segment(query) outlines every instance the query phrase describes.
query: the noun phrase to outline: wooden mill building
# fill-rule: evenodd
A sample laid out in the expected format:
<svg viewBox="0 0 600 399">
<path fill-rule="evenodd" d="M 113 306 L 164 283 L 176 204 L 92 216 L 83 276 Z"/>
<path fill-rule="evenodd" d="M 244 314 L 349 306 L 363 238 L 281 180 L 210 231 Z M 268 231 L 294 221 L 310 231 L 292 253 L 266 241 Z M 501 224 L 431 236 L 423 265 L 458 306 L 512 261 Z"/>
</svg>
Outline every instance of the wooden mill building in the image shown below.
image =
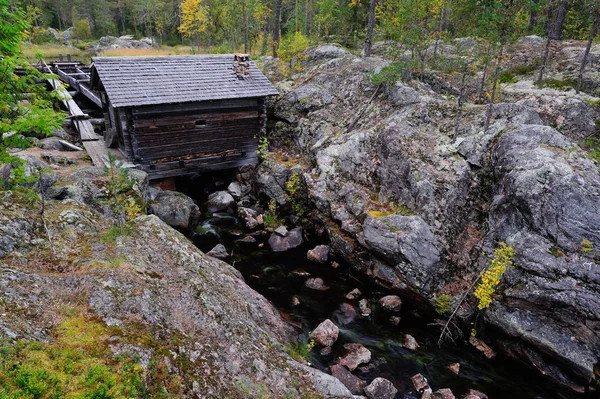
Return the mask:
<svg viewBox="0 0 600 399">
<path fill-rule="evenodd" d="M 90 75 L 91 88 L 99 93 L 104 113 L 106 126 L 105 143 L 110 146 L 117 146 L 128 160 L 149 174 L 150 179 L 154 179 L 220 169 L 231 168 L 256 163 L 258 138 L 266 123 L 265 98 L 279 93 L 247 55 L 232 55 L 181 56 L 165 57 L 94 57 Z"/>
</svg>

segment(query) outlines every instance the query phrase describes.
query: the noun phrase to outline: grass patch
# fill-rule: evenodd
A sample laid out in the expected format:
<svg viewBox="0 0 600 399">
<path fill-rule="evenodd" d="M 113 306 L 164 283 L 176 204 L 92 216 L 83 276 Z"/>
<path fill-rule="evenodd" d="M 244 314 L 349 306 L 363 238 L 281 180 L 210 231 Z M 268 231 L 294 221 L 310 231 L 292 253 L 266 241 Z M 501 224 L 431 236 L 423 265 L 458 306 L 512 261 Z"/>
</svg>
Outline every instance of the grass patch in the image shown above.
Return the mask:
<svg viewBox="0 0 600 399">
<path fill-rule="evenodd" d="M 435 299 L 435 308 L 436 312 L 440 315 L 442 315 L 450 311 L 450 307 L 452 299 L 452 297 L 448 295 L 442 294 L 443 295 L 438 295 Z"/>
<path fill-rule="evenodd" d="M 125 356 L 114 358 L 108 348 L 108 337 L 122 333 L 118 328 L 109 328 L 99 321 L 89 319 L 80 314 L 74 312 L 63 320 L 56 330 L 53 342 L 47 343 L 18 341 L 14 343 L 0 341 L 0 398 L 5 399 L 95 398 L 172 398 L 181 397 L 181 389 L 177 384 L 169 385 L 170 392 L 164 383 L 158 388 L 155 380 L 164 370 L 155 361 L 145 372 L 135 359 Z M 163 376 L 167 381 L 169 376 Z"/>
<path fill-rule="evenodd" d="M 505 70 L 500 73 L 500 74 L 498 78 L 498 82 L 502 84 L 505 83 L 515 83 L 519 80 L 516 78 L 515 74 L 509 70 Z"/>
<path fill-rule="evenodd" d="M 120 56 L 118 57 L 127 56 L 161 56 L 184 55 L 191 55 L 191 46 L 163 46 L 160 48 L 151 48 L 149 49 L 133 48 L 111 49 L 103 51 L 98 55 L 105 56 Z"/>
<path fill-rule="evenodd" d="M 600 139 L 594 137 L 590 137 L 586 139 L 584 143 L 584 147 L 587 151 L 588 155 L 592 158 L 598 163 L 600 163 Z"/>
<path fill-rule="evenodd" d="M 550 247 L 549 251 L 555 258 L 559 258 L 565 256 L 564 252 L 562 251 L 558 248 L 554 246 Z"/>
<path fill-rule="evenodd" d="M 536 65 L 518 65 L 513 67 L 508 70 L 509 71 L 516 75 L 526 75 L 531 73 L 534 72 L 539 69 L 539 64 L 534 64 Z"/>
<path fill-rule="evenodd" d="M 542 88 L 550 88 L 563 91 L 563 90 L 574 89 L 576 86 L 577 81 L 569 79 L 565 80 L 553 79 L 544 79 L 539 83 L 535 83 L 536 86 Z"/>
<path fill-rule="evenodd" d="M 379 219 L 383 217 L 391 215 L 395 213 L 391 210 L 386 209 L 382 210 L 379 210 L 373 209 L 366 212 L 375 219 Z"/>
<path fill-rule="evenodd" d="M 59 58 L 59 53 L 64 55 L 71 54 L 72 60 L 78 60 L 87 63 L 91 63 L 91 54 L 88 52 L 75 47 L 57 44 L 43 44 L 41 45 L 29 45 L 23 46 L 23 53 L 26 59 L 31 62 L 36 62 L 41 58 L 48 62 L 51 61 L 57 61 Z"/>
</svg>

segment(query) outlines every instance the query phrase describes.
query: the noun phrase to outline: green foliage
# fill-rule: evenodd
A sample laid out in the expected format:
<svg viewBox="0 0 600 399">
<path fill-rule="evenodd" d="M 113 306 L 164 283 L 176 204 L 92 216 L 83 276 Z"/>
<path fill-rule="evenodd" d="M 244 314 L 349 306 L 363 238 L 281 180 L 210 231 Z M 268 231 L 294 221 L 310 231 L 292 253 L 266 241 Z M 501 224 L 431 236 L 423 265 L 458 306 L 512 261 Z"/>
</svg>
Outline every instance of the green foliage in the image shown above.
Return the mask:
<svg viewBox="0 0 600 399">
<path fill-rule="evenodd" d="M 569 79 L 564 80 L 554 79 L 544 79 L 539 83 L 534 83 L 539 87 L 543 88 L 545 87 L 554 89 L 559 90 L 563 90 L 574 89 L 577 83 L 575 80 Z"/>
<path fill-rule="evenodd" d="M 518 80 L 515 75 L 511 71 L 505 70 L 499 74 L 498 81 L 498 83 L 516 83 Z"/>
<path fill-rule="evenodd" d="M 303 70 L 301 63 L 306 57 L 303 52 L 308 48 L 308 39 L 302 32 L 298 31 L 286 36 L 280 45 L 278 54 L 280 59 L 284 62 L 283 69 L 284 75 L 286 75 Z"/>
<path fill-rule="evenodd" d="M 480 281 L 474 292 L 475 297 L 479 300 L 478 309 L 482 310 L 488 308 L 491 304 L 497 287 L 500 283 L 501 278 L 508 268 L 513 266 L 514 249 L 503 242 L 501 242 L 500 247 L 494 250 L 494 258 L 488 269 L 482 272 Z"/>
<path fill-rule="evenodd" d="M 269 137 L 263 136 L 259 138 L 259 141 L 257 149 L 257 154 L 260 160 L 263 161 L 267 159 L 269 151 L 268 152 L 269 147 L 269 143 L 268 138 Z"/>
<path fill-rule="evenodd" d="M 554 246 L 550 247 L 549 251 L 555 258 L 559 258 L 565 256 L 564 252 L 562 251 L 558 248 Z"/>
<path fill-rule="evenodd" d="M 588 155 L 592 158 L 597 162 L 600 163 L 600 139 L 599 139 L 595 137 L 588 137 L 585 141 L 584 146 L 588 152 Z"/>
<path fill-rule="evenodd" d="M 441 295 L 436 296 L 435 301 L 435 309 L 438 314 L 441 315 L 445 314 L 450 311 L 450 306 L 452 301 L 452 297 L 448 295 L 443 294 Z"/>
<path fill-rule="evenodd" d="M 74 315 L 64 319 L 57 329 L 55 338 L 51 343 L 29 342 L 20 341 L 13 343 L 0 341 L 0 399 L 48 399 L 67 398 L 120 399 L 144 397 L 151 398 L 173 398 L 180 397 L 180 388 L 173 389 L 165 395 L 159 395 L 149 389 L 153 384 L 146 384 L 146 380 L 155 376 L 151 369 L 148 375 L 135 360 L 125 356 L 114 359 L 108 349 L 108 338 L 116 333 L 102 324 L 78 315 Z"/>
<path fill-rule="evenodd" d="M 73 31 L 73 36 L 75 40 L 81 41 L 85 41 L 91 39 L 91 33 L 90 24 L 87 19 L 80 19 L 75 22 L 75 25 Z"/>
<path fill-rule="evenodd" d="M 370 82 L 374 85 L 389 85 L 394 83 L 402 78 L 403 72 L 406 66 L 403 62 L 394 62 L 389 65 L 383 67 L 380 72 L 376 73 L 370 73 L 369 78 Z"/>
<path fill-rule="evenodd" d="M 283 225 L 284 221 L 279 215 L 277 207 L 277 203 L 275 199 L 271 199 L 268 205 L 268 208 L 263 215 L 263 219 L 265 227 L 274 229 L 282 225 Z"/>
<path fill-rule="evenodd" d="M 593 251 L 594 247 L 592 242 L 586 239 L 583 239 L 580 244 L 581 250 L 582 253 L 586 254 L 592 251 Z"/>
<path fill-rule="evenodd" d="M 300 340 L 289 346 L 285 348 L 286 353 L 296 361 L 303 362 L 310 359 L 311 354 L 312 350 L 315 346 L 315 343 L 312 339 L 307 343 Z"/>
<path fill-rule="evenodd" d="M 301 189 L 302 181 L 300 172 L 294 170 L 286 182 L 285 186 L 286 196 L 287 201 L 290 206 L 293 213 L 297 216 L 301 218 L 305 216 L 310 210 L 306 198 L 303 197 L 303 193 Z"/>
</svg>

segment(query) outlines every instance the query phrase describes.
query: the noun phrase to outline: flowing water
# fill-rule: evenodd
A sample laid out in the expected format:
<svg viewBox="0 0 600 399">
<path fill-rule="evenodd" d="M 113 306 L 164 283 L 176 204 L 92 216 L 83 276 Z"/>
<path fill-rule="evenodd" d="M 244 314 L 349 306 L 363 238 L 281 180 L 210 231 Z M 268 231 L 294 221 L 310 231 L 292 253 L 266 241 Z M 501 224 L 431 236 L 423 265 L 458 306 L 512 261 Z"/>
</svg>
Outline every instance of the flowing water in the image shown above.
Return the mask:
<svg viewBox="0 0 600 399">
<path fill-rule="evenodd" d="M 377 377 L 383 377 L 392 381 L 399 391 L 397 398 L 417 398 L 409 378 L 418 373 L 424 374 L 433 389 L 450 388 L 459 399 L 471 389 L 482 391 L 492 399 L 528 399 L 581 398 L 582 396 L 554 386 L 534 372 L 501 355 L 489 360 L 471 346 L 448 344 L 438 347 L 437 342 L 439 328 L 430 325 L 434 315 L 420 316 L 410 304 L 404 303 L 400 312 L 401 322 L 396 327 L 388 321 L 391 314 L 377 310 L 376 300 L 388 294 L 339 260 L 340 268 L 334 269 L 329 264 L 320 264 L 306 260 L 306 252 L 317 244 L 318 240 L 283 253 L 272 253 L 267 242 L 269 236 L 254 233 L 255 243 L 240 242 L 242 238 L 252 234 L 246 231 L 238 219 L 226 213 L 218 213 L 205 220 L 193 238 L 198 247 L 205 252 L 221 242 L 233 256 L 230 261 L 243 275 L 248 284 L 279 308 L 284 316 L 301 329 L 303 338 L 323 320 L 329 318 L 340 327 L 340 337 L 333 347 L 333 354 L 322 358 L 318 348 L 313 349 L 309 359 L 312 365 L 326 372 L 338 356 L 344 343 L 359 342 L 371 351 L 372 359 L 367 367 L 360 367 L 354 374 L 368 382 Z M 339 309 L 342 302 L 350 303 L 358 309 L 357 302 L 346 300 L 345 295 L 356 287 L 362 292 L 362 298 L 369 298 L 373 312 L 369 318 L 358 315 L 357 320 L 349 322 Z M 326 292 L 307 288 L 305 284 L 308 277 L 321 277 L 329 288 Z M 403 348 L 404 334 L 412 334 L 421 347 L 415 352 Z M 448 364 L 460 362 L 460 372 L 457 377 L 447 369 Z M 299 299 L 299 304 L 293 305 L 292 297 Z"/>
</svg>

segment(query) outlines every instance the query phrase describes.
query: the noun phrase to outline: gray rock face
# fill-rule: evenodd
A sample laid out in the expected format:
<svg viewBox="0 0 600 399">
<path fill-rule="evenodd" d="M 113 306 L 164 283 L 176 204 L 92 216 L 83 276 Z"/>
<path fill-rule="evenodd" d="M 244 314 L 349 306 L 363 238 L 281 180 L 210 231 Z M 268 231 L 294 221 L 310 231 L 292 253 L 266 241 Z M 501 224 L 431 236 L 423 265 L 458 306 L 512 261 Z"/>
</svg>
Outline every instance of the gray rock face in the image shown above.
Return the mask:
<svg viewBox="0 0 600 399">
<path fill-rule="evenodd" d="M 368 386 L 364 388 L 364 392 L 368 399 L 393 399 L 398 391 L 390 381 L 383 378 L 378 377 L 371 382 Z"/>
<path fill-rule="evenodd" d="M 284 205 L 286 202 L 285 184 L 291 173 L 289 169 L 273 160 L 268 159 L 262 162 L 257 171 L 257 177 L 255 183 L 256 193 L 263 198 L 272 198 L 276 200 L 279 205 Z"/>
<path fill-rule="evenodd" d="M 378 256 L 392 264 L 402 264 L 402 268 L 406 271 L 411 282 L 417 286 L 423 286 L 428 279 L 439 271 L 435 266 L 440 260 L 440 254 L 437 244 L 437 240 L 430 228 L 419 216 L 390 215 L 376 219 L 368 215 L 363 224 L 363 229 L 358 238 L 361 244 Z"/>
<path fill-rule="evenodd" d="M 200 218 L 200 212 L 198 207 L 192 199 L 183 194 L 172 191 L 162 191 L 157 196 L 155 200 L 150 204 L 148 212 L 157 216 L 166 223 L 172 226 L 186 229 L 193 228 L 198 222 Z"/>
<path fill-rule="evenodd" d="M 495 241 L 504 241 L 515 248 L 518 270 L 510 270 L 506 282 L 505 301 L 494 304 L 486 319 L 512 337 L 518 337 L 530 347 L 544 354 L 545 362 L 537 363 L 536 354 L 529 356 L 529 363 L 568 386 L 577 386 L 563 372 L 568 371 L 580 382 L 587 383 L 592 377 L 594 364 L 600 355 L 600 339 L 591 326 L 600 322 L 600 307 L 596 301 L 591 301 L 600 288 L 600 275 L 594 262 L 598 255 L 597 249 L 600 244 L 600 233 L 596 227 L 600 225 L 600 179 L 598 166 L 577 151 L 572 155 L 567 151 L 574 144 L 551 127 L 531 126 L 506 132 L 500 139 L 493 153 L 493 166 L 497 180 L 490 216 L 492 236 Z M 583 240 L 591 241 L 593 249 L 586 253 L 581 250 Z"/>
<path fill-rule="evenodd" d="M 543 45 L 546 40 L 546 39 L 536 35 L 532 35 L 528 36 L 522 37 L 518 39 L 518 43 L 528 45 L 539 46 Z"/>
<path fill-rule="evenodd" d="M 208 210 L 211 212 L 218 212 L 224 210 L 226 210 L 231 207 L 234 207 L 236 203 L 234 199 L 230 193 L 226 191 L 219 191 L 209 195 L 206 205 Z"/>
<path fill-rule="evenodd" d="M 258 215 L 258 213 L 252 209 L 248 208 L 240 207 L 238 209 L 238 216 L 239 216 L 243 219 L 245 223 L 247 228 L 252 230 L 252 229 L 256 228 L 259 224 L 257 219 Z"/>
<path fill-rule="evenodd" d="M 479 256 L 482 249 L 491 254 L 501 240 L 514 247 L 519 267 L 504 274 L 502 292 L 484 318 L 504 332 L 514 347 L 511 355 L 539 369 L 541 373 L 577 390 L 590 381 L 593 359 L 598 359 L 598 306 L 594 298 L 600 290 L 596 265 L 599 255 L 598 168 L 568 137 L 579 143 L 596 129 L 598 110 L 586 103 L 594 98 L 550 89 L 539 89 L 523 80 L 503 90 L 508 102 L 494 105 L 490 127 L 484 130 L 486 108 L 471 104 L 466 107 L 457 125 L 456 104 L 435 93 L 456 91 L 454 86 L 441 76 L 421 82 L 399 83 L 378 94 L 352 129 L 347 128 L 356 116 L 356 104 L 367 104 L 376 89 L 365 76 L 382 68 L 388 60 L 341 58 L 312 63 L 294 86 L 287 82 L 278 87 L 282 95 L 272 108 L 278 120 L 271 135 L 273 147 L 305 155 L 312 167 L 303 174 L 311 200 L 326 228 L 333 253 L 354 266 L 392 294 L 430 300 L 454 278 L 469 280 L 468 274 L 489 266 L 489 258 Z M 261 196 L 285 203 L 285 184 L 290 168 L 277 166 L 259 168 Z M 568 78 L 578 71 L 575 60 L 582 54 L 582 47 L 560 43 L 558 61 L 549 67 L 554 73 L 565 60 L 569 72 L 555 76 Z M 530 65 L 533 44 L 517 44 L 510 51 L 511 65 Z M 460 58 L 458 43 L 440 47 L 440 52 Z M 490 342 L 495 349 L 509 351 L 505 342 Z M 398 47 L 396 43 L 382 43 L 381 49 Z M 598 72 L 589 68 L 585 75 L 593 78 Z M 465 47 L 477 46 L 472 40 L 464 39 Z M 542 124 L 555 125 L 564 136 Z"/>
<path fill-rule="evenodd" d="M 24 168 L 24 178 L 32 178 L 35 180 L 30 183 L 25 183 L 24 186 L 29 187 L 34 187 L 39 190 L 44 191 L 55 183 L 57 179 L 56 172 L 49 168 L 49 164 L 34 156 L 30 155 L 19 155 L 16 156 L 24 161 L 25 161 Z"/>
<path fill-rule="evenodd" d="M 298 227 L 291 230 L 285 237 L 275 233 L 272 234 L 269 239 L 268 242 L 271 248 L 275 252 L 282 252 L 300 246 L 304 241 L 303 237 L 302 228 Z"/>
</svg>

